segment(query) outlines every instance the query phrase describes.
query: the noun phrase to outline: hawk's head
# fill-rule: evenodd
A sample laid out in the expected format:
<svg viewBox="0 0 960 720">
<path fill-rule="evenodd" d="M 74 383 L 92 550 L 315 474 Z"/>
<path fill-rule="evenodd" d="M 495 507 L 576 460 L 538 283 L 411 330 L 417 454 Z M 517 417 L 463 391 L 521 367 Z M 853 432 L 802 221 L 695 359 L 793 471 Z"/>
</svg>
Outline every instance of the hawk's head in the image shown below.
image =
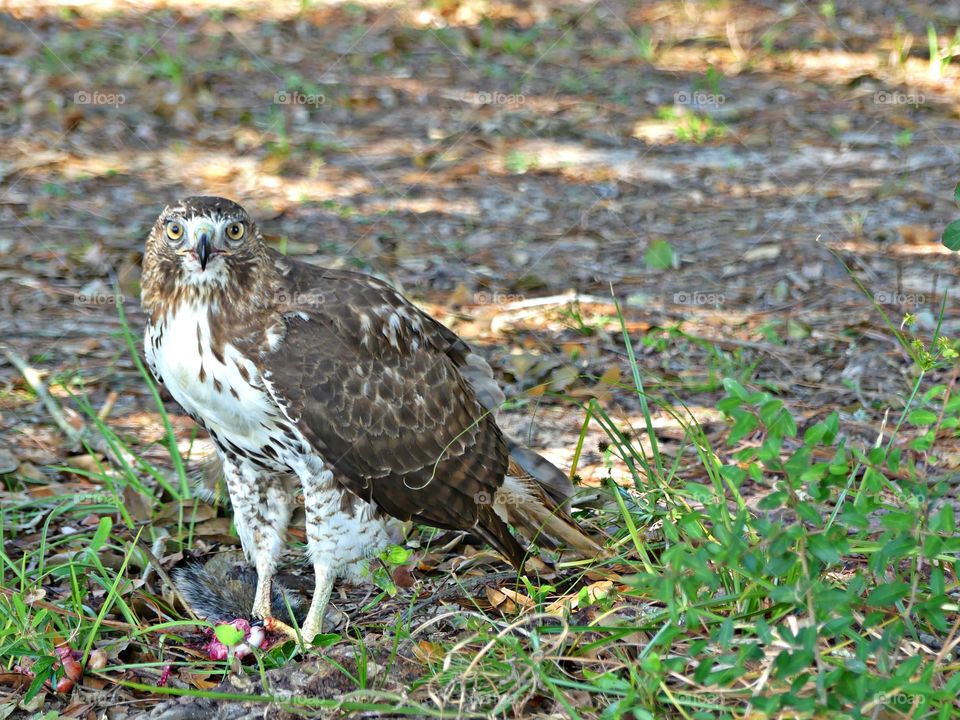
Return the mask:
<svg viewBox="0 0 960 720">
<path fill-rule="evenodd" d="M 147 240 L 143 266 L 143 304 L 149 308 L 190 299 L 211 301 L 214 293 L 224 292 L 242 302 L 258 303 L 257 295 L 269 277 L 270 262 L 268 252 L 259 230 L 242 207 L 231 200 L 213 196 L 193 196 L 168 205 L 159 216 Z"/>
<path fill-rule="evenodd" d="M 256 228 L 243 208 L 232 200 L 211 196 L 196 196 L 187 198 L 166 207 L 159 217 L 147 241 L 148 251 L 176 264 L 181 280 L 189 284 L 223 284 L 227 279 L 227 272 L 235 257 L 242 261 L 256 255 L 257 247 L 262 241 Z"/>
</svg>

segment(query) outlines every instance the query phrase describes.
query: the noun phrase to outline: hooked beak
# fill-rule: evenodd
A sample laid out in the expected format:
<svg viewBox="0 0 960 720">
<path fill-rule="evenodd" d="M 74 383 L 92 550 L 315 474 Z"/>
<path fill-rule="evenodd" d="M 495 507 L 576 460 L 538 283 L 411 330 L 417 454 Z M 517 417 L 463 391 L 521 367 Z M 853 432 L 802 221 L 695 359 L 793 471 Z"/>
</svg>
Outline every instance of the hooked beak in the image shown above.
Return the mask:
<svg viewBox="0 0 960 720">
<path fill-rule="evenodd" d="M 205 270 L 209 258 L 211 253 L 211 245 L 205 234 L 201 236 L 198 241 L 196 251 L 202 270 Z"/>
</svg>

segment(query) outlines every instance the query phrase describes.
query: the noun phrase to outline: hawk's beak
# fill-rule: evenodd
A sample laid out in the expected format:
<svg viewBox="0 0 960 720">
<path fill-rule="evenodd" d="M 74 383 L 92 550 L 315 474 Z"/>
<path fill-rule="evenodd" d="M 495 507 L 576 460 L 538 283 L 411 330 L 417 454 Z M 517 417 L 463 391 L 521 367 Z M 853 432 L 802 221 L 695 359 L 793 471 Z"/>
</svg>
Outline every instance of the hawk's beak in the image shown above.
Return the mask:
<svg viewBox="0 0 960 720">
<path fill-rule="evenodd" d="M 196 251 L 202 270 L 205 270 L 206 265 L 211 254 L 211 247 L 209 235 L 208 233 L 204 231 L 199 234 Z"/>
</svg>

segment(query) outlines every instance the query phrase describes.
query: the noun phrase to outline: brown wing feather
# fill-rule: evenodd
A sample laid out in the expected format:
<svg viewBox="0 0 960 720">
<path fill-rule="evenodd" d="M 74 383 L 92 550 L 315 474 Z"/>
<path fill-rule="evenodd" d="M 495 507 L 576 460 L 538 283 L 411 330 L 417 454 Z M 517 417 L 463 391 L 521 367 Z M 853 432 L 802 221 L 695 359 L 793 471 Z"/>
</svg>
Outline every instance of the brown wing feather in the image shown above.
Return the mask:
<svg viewBox="0 0 960 720">
<path fill-rule="evenodd" d="M 286 332 L 276 352 L 263 360 L 273 392 L 320 455 L 333 466 L 337 479 L 352 492 L 397 517 L 448 529 L 473 529 L 520 567 L 525 553 L 499 517 L 490 508 L 490 500 L 501 485 L 509 464 L 508 447 L 491 414 L 484 409 L 458 368 L 467 362 L 468 346 L 381 281 L 360 274 L 317 268 L 279 258 L 277 263 L 288 283 L 290 299 L 286 314 Z"/>
</svg>

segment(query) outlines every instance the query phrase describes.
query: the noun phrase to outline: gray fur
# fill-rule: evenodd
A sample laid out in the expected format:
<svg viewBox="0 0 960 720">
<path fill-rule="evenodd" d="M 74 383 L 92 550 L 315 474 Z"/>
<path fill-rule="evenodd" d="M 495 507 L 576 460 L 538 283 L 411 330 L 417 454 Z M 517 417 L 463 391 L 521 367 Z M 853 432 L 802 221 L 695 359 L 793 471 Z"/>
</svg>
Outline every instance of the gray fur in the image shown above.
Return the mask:
<svg viewBox="0 0 960 720">
<path fill-rule="evenodd" d="M 173 570 L 172 576 L 183 597 L 197 615 L 213 623 L 244 619 L 255 621 L 251 614 L 257 583 L 257 575 L 254 568 L 247 566 L 237 566 L 219 569 L 215 561 L 204 565 L 198 562 L 193 562 Z M 302 598 L 296 592 L 282 587 L 275 581 L 272 588 L 272 607 L 278 619 L 290 623 L 294 618 L 300 625 L 305 615 Z M 292 620 L 286 609 L 288 604 L 293 613 Z"/>
</svg>

